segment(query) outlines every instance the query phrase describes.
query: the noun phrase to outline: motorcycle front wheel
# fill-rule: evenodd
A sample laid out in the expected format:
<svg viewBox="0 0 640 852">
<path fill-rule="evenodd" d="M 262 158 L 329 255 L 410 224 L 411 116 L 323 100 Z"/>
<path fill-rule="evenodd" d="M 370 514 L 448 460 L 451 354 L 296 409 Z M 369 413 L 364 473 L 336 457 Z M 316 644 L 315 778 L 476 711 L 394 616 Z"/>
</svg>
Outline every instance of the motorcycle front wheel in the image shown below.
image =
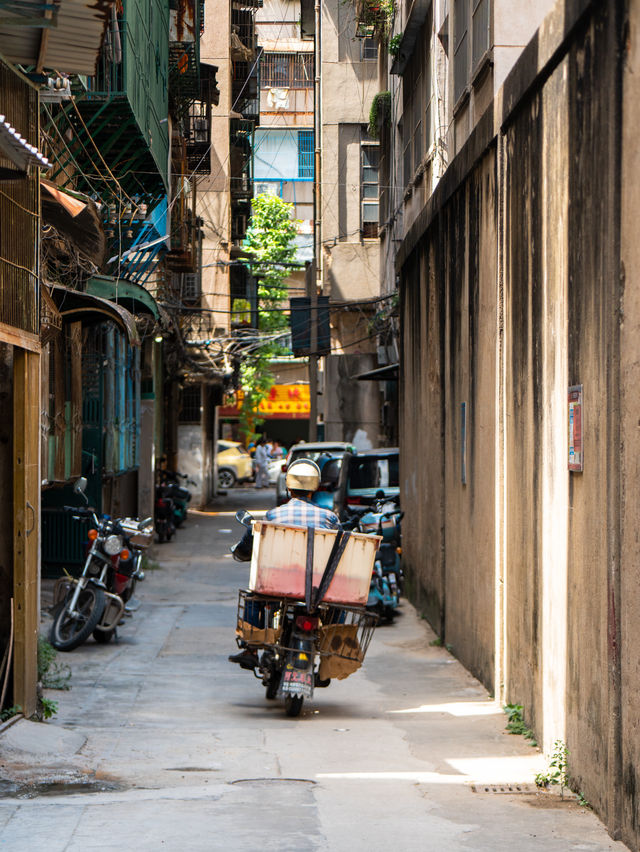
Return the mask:
<svg viewBox="0 0 640 852">
<path fill-rule="evenodd" d="M 71 588 L 55 617 L 51 628 L 49 641 L 54 648 L 61 651 L 70 651 L 84 643 L 94 630 L 103 614 L 105 603 L 104 593 L 102 589 L 94 586 L 87 586 L 81 591 L 77 602 L 76 615 L 72 616 L 70 612 L 70 605 L 75 589 Z"/>
<path fill-rule="evenodd" d="M 294 695 L 286 695 L 285 700 L 285 712 L 288 717 L 296 717 L 300 715 L 304 700 L 304 696 Z"/>
</svg>

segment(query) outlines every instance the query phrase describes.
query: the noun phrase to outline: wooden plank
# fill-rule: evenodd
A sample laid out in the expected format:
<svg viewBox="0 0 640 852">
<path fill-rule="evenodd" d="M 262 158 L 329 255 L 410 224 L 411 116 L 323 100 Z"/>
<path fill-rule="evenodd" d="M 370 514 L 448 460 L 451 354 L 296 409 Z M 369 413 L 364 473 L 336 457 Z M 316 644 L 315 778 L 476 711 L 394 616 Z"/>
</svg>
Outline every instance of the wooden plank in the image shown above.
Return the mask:
<svg viewBox="0 0 640 852">
<path fill-rule="evenodd" d="M 41 350 L 40 338 L 38 336 L 22 330 L 16 327 L 0 322 L 0 341 L 30 351 L 39 353 Z"/>
<path fill-rule="evenodd" d="M 32 716 L 37 708 L 37 660 L 40 514 L 39 473 L 39 440 L 40 354 L 15 348 L 14 355 L 14 589 L 15 615 L 14 688 L 14 702 L 21 706 L 26 717 Z"/>
</svg>

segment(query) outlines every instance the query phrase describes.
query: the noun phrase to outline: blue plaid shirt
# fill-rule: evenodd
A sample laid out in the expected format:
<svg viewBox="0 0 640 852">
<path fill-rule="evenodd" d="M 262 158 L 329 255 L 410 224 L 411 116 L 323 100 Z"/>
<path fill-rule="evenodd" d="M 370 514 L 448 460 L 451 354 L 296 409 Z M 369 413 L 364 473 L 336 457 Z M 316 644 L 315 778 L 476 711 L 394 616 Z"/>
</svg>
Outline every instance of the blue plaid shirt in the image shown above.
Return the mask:
<svg viewBox="0 0 640 852">
<path fill-rule="evenodd" d="M 339 518 L 333 511 L 319 507 L 306 500 L 293 497 L 285 504 L 268 511 L 265 516 L 265 521 L 294 526 L 335 529 L 339 526 Z"/>
</svg>

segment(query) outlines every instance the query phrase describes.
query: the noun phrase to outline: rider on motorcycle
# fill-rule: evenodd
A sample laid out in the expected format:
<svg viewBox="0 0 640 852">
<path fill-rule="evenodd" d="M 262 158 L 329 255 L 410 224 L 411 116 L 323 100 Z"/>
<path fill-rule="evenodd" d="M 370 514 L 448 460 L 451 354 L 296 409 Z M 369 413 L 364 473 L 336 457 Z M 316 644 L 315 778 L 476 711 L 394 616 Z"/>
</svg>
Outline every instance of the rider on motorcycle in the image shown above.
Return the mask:
<svg viewBox="0 0 640 852">
<path fill-rule="evenodd" d="M 286 474 L 286 485 L 292 498 L 286 503 L 270 510 L 265 515 L 265 521 L 308 528 L 336 529 L 339 525 L 339 518 L 333 511 L 319 507 L 311 502 L 311 498 L 319 486 L 321 477 L 320 469 L 316 463 L 309 459 L 302 458 L 293 462 L 289 467 Z M 237 663 L 243 668 L 254 669 L 258 664 L 258 657 L 255 651 L 241 643 L 244 648 L 240 653 L 228 657 L 229 661 Z M 242 561 L 250 561 L 252 551 L 252 530 L 248 529 L 243 538 L 232 550 L 235 559 Z M 259 607 L 252 614 L 252 623 L 259 624 L 262 613 Z"/>
</svg>

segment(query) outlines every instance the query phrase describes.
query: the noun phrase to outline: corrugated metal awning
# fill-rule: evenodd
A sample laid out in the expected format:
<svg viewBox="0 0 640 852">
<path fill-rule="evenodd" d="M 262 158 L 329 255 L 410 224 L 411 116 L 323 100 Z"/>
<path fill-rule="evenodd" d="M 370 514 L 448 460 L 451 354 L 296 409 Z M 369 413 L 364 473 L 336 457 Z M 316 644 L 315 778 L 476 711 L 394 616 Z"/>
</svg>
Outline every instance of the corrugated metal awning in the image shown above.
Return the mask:
<svg viewBox="0 0 640 852">
<path fill-rule="evenodd" d="M 50 4 L 40 0 L 22 0 L 19 13 L 12 13 L 12 3 L 0 6 L 0 52 L 11 62 L 28 66 L 51 69 L 64 73 L 92 76 L 95 72 L 96 61 L 103 39 L 106 24 L 114 0 L 60 0 L 56 17 L 51 17 Z"/>
</svg>

